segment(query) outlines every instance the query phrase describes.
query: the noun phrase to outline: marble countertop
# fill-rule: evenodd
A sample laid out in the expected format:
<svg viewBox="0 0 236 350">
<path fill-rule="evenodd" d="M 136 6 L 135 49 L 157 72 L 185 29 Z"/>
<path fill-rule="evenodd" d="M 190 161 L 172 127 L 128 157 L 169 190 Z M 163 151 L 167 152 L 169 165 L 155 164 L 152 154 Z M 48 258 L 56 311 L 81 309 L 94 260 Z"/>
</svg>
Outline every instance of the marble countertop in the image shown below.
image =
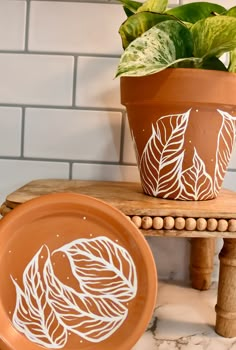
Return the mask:
<svg viewBox="0 0 236 350">
<path fill-rule="evenodd" d="M 236 350 L 236 338 L 227 339 L 219 336 L 214 332 L 215 318 L 215 313 L 214 308 L 216 303 L 217 287 L 216 283 L 213 284 L 211 289 L 207 291 L 198 291 L 186 286 L 163 282 L 159 282 L 157 305 L 153 316 L 145 333 L 131 350 Z"/>
</svg>

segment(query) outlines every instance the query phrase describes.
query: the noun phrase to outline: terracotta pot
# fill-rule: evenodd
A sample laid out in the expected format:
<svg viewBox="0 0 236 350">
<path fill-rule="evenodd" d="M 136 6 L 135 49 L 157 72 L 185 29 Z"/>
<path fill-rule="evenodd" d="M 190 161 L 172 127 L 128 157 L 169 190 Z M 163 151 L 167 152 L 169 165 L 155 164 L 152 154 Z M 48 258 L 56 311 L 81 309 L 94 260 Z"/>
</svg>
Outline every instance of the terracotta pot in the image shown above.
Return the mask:
<svg viewBox="0 0 236 350">
<path fill-rule="evenodd" d="M 132 138 L 134 143 L 140 174 L 142 186 L 145 193 L 149 195 L 163 198 L 185 200 L 206 200 L 215 198 L 220 190 L 232 151 L 234 141 L 236 113 L 236 74 L 227 72 L 191 69 L 170 68 L 159 73 L 144 77 L 121 77 L 121 103 L 126 106 Z"/>
</svg>

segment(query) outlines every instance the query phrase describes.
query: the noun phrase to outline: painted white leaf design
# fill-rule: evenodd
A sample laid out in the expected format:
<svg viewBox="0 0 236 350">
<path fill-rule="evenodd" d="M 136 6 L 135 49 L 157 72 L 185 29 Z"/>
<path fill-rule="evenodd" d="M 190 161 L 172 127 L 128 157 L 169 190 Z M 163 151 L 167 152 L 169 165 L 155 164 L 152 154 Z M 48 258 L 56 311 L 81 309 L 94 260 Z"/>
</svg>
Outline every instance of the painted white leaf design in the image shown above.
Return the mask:
<svg viewBox="0 0 236 350">
<path fill-rule="evenodd" d="M 12 321 L 15 328 L 22 333 L 25 334 L 28 339 L 45 347 L 55 349 L 63 348 L 67 341 L 67 330 L 59 323 L 55 313 L 49 305 L 46 297 L 43 279 L 40 270 L 39 261 L 42 254 L 48 256 L 48 249 L 44 245 L 37 253 L 27 266 L 23 275 L 23 291 L 12 277 L 16 290 L 17 299 Z"/>
<path fill-rule="evenodd" d="M 186 200 L 205 200 L 213 198 L 214 196 L 212 189 L 213 188 L 213 184 L 211 176 L 207 173 L 206 168 L 204 163 L 198 154 L 196 148 L 194 147 L 193 165 L 184 171 L 183 172 L 181 177 L 182 187 L 182 192 L 179 199 Z"/>
<path fill-rule="evenodd" d="M 182 164 L 184 156 L 184 151 L 183 149 L 185 133 L 188 123 L 190 113 L 189 109 L 186 113 L 180 114 L 168 115 L 161 118 L 156 122 L 156 127 L 152 126 L 152 134 L 144 149 L 140 163 L 142 185 L 145 192 L 153 196 L 161 195 L 165 198 L 169 198 L 172 194 L 179 195 L 181 191 L 181 186 L 180 179 L 182 168 Z"/>
<path fill-rule="evenodd" d="M 107 237 L 99 236 L 101 237 L 90 239 L 79 239 L 65 245 L 52 253 L 63 252 L 68 257 L 73 275 L 79 282 L 81 290 L 89 296 L 100 295 L 108 295 L 115 301 L 129 301 L 135 297 L 137 290 L 137 276 L 135 266 L 132 258 L 126 249 L 115 243 Z"/>
<path fill-rule="evenodd" d="M 48 260 L 45 265 L 44 275 L 47 288 L 47 299 L 61 323 L 66 329 L 91 342 L 101 342 L 109 337 L 119 328 L 126 318 L 128 313 L 127 308 L 120 303 L 106 296 L 95 296 L 93 297 L 77 292 L 70 287 L 64 284 L 55 276 L 50 260 Z"/>
<path fill-rule="evenodd" d="M 218 111 L 222 117 L 222 122 L 220 130 L 218 136 L 217 140 L 216 159 L 215 176 L 214 191 L 215 195 L 217 195 L 221 187 L 222 182 L 224 178 L 225 172 L 226 172 L 231 155 L 233 147 L 235 136 L 235 122 L 236 118 L 232 116 L 228 113 L 218 109 Z"/>
</svg>

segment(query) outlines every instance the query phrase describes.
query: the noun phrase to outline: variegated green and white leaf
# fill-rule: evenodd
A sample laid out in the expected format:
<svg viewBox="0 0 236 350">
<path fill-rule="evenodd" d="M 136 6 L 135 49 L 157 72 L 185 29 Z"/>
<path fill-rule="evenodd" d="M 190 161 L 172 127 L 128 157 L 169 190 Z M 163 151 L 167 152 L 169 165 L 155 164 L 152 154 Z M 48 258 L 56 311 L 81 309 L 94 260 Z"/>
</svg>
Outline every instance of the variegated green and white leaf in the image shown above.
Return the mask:
<svg viewBox="0 0 236 350">
<path fill-rule="evenodd" d="M 138 8 L 137 12 L 150 11 L 154 12 L 161 13 L 165 11 L 168 4 L 168 0 L 146 0 L 142 6 Z"/>
<path fill-rule="evenodd" d="M 171 20 L 162 22 L 151 28 L 140 37 L 136 39 L 130 44 L 121 57 L 116 76 L 141 76 L 156 73 L 172 65 L 181 61 L 200 61 L 200 59 L 192 57 L 192 52 L 193 44 L 190 31 L 183 25 L 176 21 Z"/>
<path fill-rule="evenodd" d="M 176 7 L 166 11 L 166 13 L 172 15 L 185 22 L 195 23 L 200 20 L 209 17 L 210 15 L 211 17 L 213 12 L 221 14 L 223 12 L 227 10 L 224 7 L 217 4 L 205 2 L 194 2 L 196 3 L 191 3 Z"/>
<path fill-rule="evenodd" d="M 230 60 L 229 71 L 235 73 L 236 73 L 236 49 L 232 51 L 231 50 L 230 56 Z"/>
<path fill-rule="evenodd" d="M 150 12 L 141 12 L 131 16 L 120 26 L 119 33 L 121 37 L 123 46 L 125 50 L 131 42 L 155 25 L 161 22 L 168 20 L 174 20 L 176 19 L 172 16 L 165 14 L 161 14 Z"/>
<path fill-rule="evenodd" d="M 192 34 L 194 43 L 194 49 L 193 53 L 195 57 L 200 57 L 215 56 L 219 57 L 226 52 L 230 51 L 236 48 L 236 18 L 228 16 L 214 16 L 216 17 L 207 18 L 199 21 L 192 26 L 190 30 Z"/>
</svg>

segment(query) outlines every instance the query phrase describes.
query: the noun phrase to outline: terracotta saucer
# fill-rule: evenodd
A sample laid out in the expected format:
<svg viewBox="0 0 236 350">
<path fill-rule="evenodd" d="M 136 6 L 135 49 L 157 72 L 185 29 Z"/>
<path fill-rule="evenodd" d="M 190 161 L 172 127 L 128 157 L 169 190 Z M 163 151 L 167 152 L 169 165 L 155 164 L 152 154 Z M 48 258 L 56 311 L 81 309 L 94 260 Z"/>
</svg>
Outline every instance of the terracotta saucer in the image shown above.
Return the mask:
<svg viewBox="0 0 236 350">
<path fill-rule="evenodd" d="M 1 278 L 0 289 L 0 350 L 39 350 L 43 348 L 73 350 L 130 350 L 144 332 L 152 315 L 156 300 L 157 288 L 157 275 L 154 260 L 149 247 L 140 231 L 118 210 L 101 201 L 85 195 L 66 193 L 59 193 L 39 197 L 17 207 L 0 222 L 0 274 Z"/>
</svg>

